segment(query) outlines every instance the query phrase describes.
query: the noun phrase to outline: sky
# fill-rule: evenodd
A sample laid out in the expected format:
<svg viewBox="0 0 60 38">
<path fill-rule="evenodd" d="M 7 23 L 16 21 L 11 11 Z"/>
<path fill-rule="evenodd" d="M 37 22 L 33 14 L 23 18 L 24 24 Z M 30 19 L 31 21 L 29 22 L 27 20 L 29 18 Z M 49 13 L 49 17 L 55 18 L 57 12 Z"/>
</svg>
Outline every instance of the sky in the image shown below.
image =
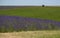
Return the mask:
<svg viewBox="0 0 60 38">
<path fill-rule="evenodd" d="M 44 5 L 42 4 L 47 5 L 59 5 L 60 7 L 60 0 L 0 0 L 0 5 Z"/>
</svg>

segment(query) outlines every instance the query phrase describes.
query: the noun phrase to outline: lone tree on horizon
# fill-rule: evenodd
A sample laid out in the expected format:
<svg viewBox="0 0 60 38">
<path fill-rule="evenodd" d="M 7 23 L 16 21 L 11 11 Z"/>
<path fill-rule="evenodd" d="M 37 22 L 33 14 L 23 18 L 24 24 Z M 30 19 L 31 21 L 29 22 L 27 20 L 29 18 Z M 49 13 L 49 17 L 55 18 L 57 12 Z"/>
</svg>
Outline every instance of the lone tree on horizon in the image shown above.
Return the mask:
<svg viewBox="0 0 60 38">
<path fill-rule="evenodd" d="M 42 7 L 45 7 L 45 5 L 42 5 Z"/>
</svg>

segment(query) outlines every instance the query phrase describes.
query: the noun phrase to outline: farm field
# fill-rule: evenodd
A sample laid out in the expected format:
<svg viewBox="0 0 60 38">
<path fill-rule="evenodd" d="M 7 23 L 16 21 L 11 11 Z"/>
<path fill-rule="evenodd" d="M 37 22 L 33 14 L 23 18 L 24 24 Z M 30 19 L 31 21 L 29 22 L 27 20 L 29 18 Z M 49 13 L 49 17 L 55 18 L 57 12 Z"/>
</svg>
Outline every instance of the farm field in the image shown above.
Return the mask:
<svg viewBox="0 0 60 38">
<path fill-rule="evenodd" d="M 20 16 L 24 17 L 37 18 L 44 19 L 53 20 L 60 21 L 60 7 L 58 5 L 57 7 L 55 6 L 47 7 L 49 6 L 44 7 L 38 6 L 26 6 L 24 7 L 18 7 L 14 8 L 10 7 L 13 9 L 7 9 L 5 8 L 4 10 L 0 10 L 0 15 L 3 16 L 1 15 L 8 16 Z M 2 9 L 2 8 L 1 7 L 1 9 Z"/>
<path fill-rule="evenodd" d="M 4 6 L 3 10 L 0 6 L 1 9 L 0 10 L 0 38 L 60 38 L 60 7 L 52 7 L 54 6 L 49 7 L 51 6 L 47 7 L 49 6 L 44 7 L 38 6 L 29 6 L 25 7 L 15 7 L 17 8 L 13 7 L 15 8 L 11 7 L 11 9 L 9 8 L 6 9 Z"/>
<path fill-rule="evenodd" d="M 27 31 L 17 32 L 5 33 L 0 33 L 0 38 L 60 38 L 60 30 L 46 30 L 48 31 L 44 30 L 46 31 Z"/>
</svg>

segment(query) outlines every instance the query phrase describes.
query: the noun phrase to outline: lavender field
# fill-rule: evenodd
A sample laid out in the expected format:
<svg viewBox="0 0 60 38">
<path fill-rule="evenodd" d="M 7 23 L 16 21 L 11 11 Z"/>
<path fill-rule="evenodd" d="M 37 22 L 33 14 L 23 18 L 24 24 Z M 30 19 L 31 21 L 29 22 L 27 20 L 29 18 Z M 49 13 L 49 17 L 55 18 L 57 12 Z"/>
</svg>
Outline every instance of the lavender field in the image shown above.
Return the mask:
<svg viewBox="0 0 60 38">
<path fill-rule="evenodd" d="M 38 6 L 0 6 L 0 32 L 7 32 L 20 31 L 30 31 L 43 30 L 60 30 L 60 7 L 52 6 L 51 7 L 49 6 L 44 7 Z"/>
<path fill-rule="evenodd" d="M 24 17 L 16 16 L 0 16 L 0 32 L 7 32 L 11 31 L 9 32 L 16 31 L 28 31 L 41 30 L 56 30 L 60 29 L 60 22 L 51 20 L 43 19 L 31 18 Z"/>
<path fill-rule="evenodd" d="M 60 7 L 54 7 L 56 6 L 49 7 L 51 6 L 47 7 L 49 6 L 44 7 L 38 6 L 0 6 L 0 38 L 60 38 Z"/>
</svg>

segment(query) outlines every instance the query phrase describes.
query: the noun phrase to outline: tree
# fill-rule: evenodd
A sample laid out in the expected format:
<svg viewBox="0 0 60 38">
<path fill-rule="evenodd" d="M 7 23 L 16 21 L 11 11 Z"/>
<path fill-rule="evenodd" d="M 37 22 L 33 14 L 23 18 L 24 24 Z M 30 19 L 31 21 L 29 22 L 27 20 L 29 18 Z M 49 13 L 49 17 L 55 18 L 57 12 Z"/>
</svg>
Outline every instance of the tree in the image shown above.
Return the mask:
<svg viewBox="0 0 60 38">
<path fill-rule="evenodd" d="M 45 7 L 45 5 L 42 5 L 42 7 Z"/>
</svg>

